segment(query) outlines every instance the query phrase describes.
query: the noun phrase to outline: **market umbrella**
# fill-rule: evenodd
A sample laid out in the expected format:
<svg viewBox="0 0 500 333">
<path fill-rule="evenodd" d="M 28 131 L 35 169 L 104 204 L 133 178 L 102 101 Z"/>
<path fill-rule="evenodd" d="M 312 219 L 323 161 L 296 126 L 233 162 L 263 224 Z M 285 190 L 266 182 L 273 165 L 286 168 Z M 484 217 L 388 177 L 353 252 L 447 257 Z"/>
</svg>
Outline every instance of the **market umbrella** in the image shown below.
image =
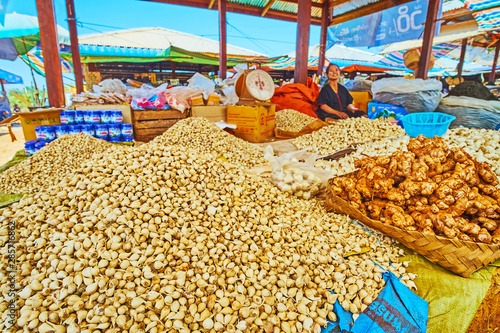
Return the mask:
<svg viewBox="0 0 500 333">
<path fill-rule="evenodd" d="M 0 26 L 0 59 L 14 60 L 18 57 L 16 56 L 25 54 L 34 47 L 40 41 L 38 20 L 37 17 L 21 14 L 13 13 L 11 14 L 6 14 L 4 24 Z M 70 44 L 69 33 L 67 30 L 58 25 L 57 29 L 59 41 L 60 44 Z"/>
</svg>

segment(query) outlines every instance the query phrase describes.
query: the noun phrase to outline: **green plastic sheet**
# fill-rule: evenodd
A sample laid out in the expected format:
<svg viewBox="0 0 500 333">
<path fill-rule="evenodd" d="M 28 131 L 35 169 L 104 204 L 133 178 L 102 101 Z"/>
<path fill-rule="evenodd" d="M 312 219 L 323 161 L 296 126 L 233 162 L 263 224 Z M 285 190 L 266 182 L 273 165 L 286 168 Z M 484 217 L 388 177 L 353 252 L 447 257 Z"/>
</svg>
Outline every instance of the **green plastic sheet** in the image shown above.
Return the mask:
<svg viewBox="0 0 500 333">
<path fill-rule="evenodd" d="M 407 248 L 402 246 L 407 254 L 401 261 L 410 261 L 407 271 L 418 275 L 414 282 L 418 288 L 415 293 L 429 303 L 429 312 L 428 333 L 437 333 L 448 332 L 459 333 L 466 332 L 484 298 L 491 284 L 492 276 L 496 268 L 500 266 L 500 259 L 492 264 L 475 272 L 468 278 L 464 278 L 449 271 L 431 262 Z"/>
<path fill-rule="evenodd" d="M 27 157 L 24 149 L 17 151 L 12 159 L 2 166 L 0 168 L 0 173 L 4 172 L 4 171 L 26 159 L 27 159 Z M 0 193 L 0 208 L 5 207 L 11 204 L 19 201 L 23 198 L 25 194 L 10 194 Z"/>
<path fill-rule="evenodd" d="M 13 166 L 17 164 L 26 159 L 27 159 L 27 157 L 24 149 L 17 151 L 12 159 L 2 166 L 0 168 L 0 173 L 1 173 Z"/>
</svg>

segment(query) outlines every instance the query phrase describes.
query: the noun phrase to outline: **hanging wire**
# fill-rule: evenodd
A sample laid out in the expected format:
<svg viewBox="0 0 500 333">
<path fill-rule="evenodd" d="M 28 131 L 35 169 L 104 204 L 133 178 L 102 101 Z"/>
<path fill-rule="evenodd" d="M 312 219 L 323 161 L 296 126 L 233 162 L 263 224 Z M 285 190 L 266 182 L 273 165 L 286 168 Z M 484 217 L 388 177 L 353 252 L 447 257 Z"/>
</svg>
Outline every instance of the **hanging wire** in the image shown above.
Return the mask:
<svg viewBox="0 0 500 333">
<path fill-rule="evenodd" d="M 245 38 L 251 42 L 262 50 L 267 53 L 269 53 L 270 50 L 266 48 L 263 44 L 256 42 L 255 39 L 243 32 L 231 24 L 227 21 L 226 20 L 227 25 L 231 27 L 241 34 Z"/>
</svg>

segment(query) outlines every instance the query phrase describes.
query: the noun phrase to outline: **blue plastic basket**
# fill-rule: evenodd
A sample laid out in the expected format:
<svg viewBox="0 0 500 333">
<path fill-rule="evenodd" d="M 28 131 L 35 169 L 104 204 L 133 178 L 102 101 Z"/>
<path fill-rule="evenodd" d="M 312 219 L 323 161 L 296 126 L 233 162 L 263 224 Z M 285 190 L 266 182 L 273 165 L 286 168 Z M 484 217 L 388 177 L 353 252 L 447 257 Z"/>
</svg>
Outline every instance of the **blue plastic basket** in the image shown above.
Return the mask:
<svg viewBox="0 0 500 333">
<path fill-rule="evenodd" d="M 422 112 L 420 113 L 412 113 L 405 116 L 400 120 L 403 122 L 405 131 L 409 136 L 416 137 L 421 134 L 428 138 L 432 138 L 435 136 L 442 136 L 447 130 L 451 122 L 457 118 L 454 116 L 442 113 L 436 112 Z"/>
</svg>

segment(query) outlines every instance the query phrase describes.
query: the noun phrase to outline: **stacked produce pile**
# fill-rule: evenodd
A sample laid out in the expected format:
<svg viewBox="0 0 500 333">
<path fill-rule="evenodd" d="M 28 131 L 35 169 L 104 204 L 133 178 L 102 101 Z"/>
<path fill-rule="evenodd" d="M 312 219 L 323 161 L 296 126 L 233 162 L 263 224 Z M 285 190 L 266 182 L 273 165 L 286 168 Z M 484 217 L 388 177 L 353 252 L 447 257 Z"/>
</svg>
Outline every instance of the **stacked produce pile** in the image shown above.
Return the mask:
<svg viewBox="0 0 500 333">
<path fill-rule="evenodd" d="M 460 148 L 449 148 L 441 138 L 430 139 L 420 136 L 409 141 L 407 152 L 399 151 L 390 156 L 371 157 L 360 160 L 355 163 L 359 170 L 351 174 L 330 180 L 332 193 L 350 201 L 352 205 L 371 218 L 407 230 L 414 230 L 463 240 L 490 243 L 500 243 L 500 207 L 498 201 L 500 197 L 500 189 L 495 186 L 500 183 L 488 163 L 474 161 L 470 155 Z"/>
<path fill-rule="evenodd" d="M 166 146 L 162 143 L 179 140 L 176 130 L 171 129 L 158 139 L 139 147 L 109 151 L 100 158 L 87 163 L 72 175 L 48 190 L 25 198 L 2 212 L 1 246 L 2 262 L 6 268 L 8 257 L 8 223 L 16 222 L 18 275 L 17 319 L 14 330 L 28 329 L 41 332 L 116 330 L 158 332 L 174 330 L 180 332 L 249 331 L 318 332 L 328 319 L 334 319 L 333 304 L 338 299 L 344 308 L 358 314 L 370 304 L 384 286 L 380 268 L 372 260 L 401 277 L 404 283 L 413 288 L 415 275 L 405 274 L 405 266 L 397 262 L 403 251 L 392 245 L 392 239 L 378 234 L 379 241 L 345 216 L 326 212 L 318 203 L 298 199 L 281 192 L 270 183 L 248 174 L 239 167 L 184 145 Z M 1 330 L 7 330 L 9 295 L 4 292 L 0 299 Z M 194 141 L 203 142 L 202 138 L 195 138 L 193 129 L 183 124 L 184 133 Z M 367 247 L 369 252 L 344 258 L 351 251 L 358 252 Z M 9 284 L 7 273 L 0 276 L 2 286 Z"/>
<path fill-rule="evenodd" d="M 309 148 L 313 151 L 323 155 L 327 155 L 349 147 L 352 143 L 361 143 L 386 137 L 404 135 L 404 130 L 400 127 L 390 123 L 382 119 L 373 120 L 363 117 L 359 118 L 351 118 L 337 121 L 332 125 L 323 127 L 319 130 L 309 134 L 304 135 L 294 140 L 293 143 L 297 148 L 302 149 Z"/>
<path fill-rule="evenodd" d="M 283 131 L 294 132 L 299 132 L 305 127 L 313 122 L 317 120 L 317 118 L 312 117 L 295 110 L 291 109 L 287 109 L 276 112 L 275 122 L 276 120 L 276 128 Z"/>
<path fill-rule="evenodd" d="M 208 152 L 214 154 L 214 158 L 225 158 L 228 162 L 246 167 L 252 167 L 258 165 L 266 164 L 263 151 L 259 147 L 244 140 L 237 138 L 221 129 L 207 119 L 200 117 L 194 117 L 188 118 L 177 123 L 168 130 L 169 135 L 163 135 L 155 138 L 154 142 L 163 145 L 173 145 L 178 144 L 202 152 Z"/>
<path fill-rule="evenodd" d="M 489 89 L 479 82 L 467 81 L 459 84 L 450 90 L 449 95 L 452 96 L 465 96 L 479 99 L 488 100 L 499 100 L 493 93 L 491 93 Z"/>
<path fill-rule="evenodd" d="M 99 158 L 96 154 L 101 154 L 109 150 L 118 149 L 120 148 L 105 141 L 88 136 L 84 134 L 77 134 L 73 135 L 66 135 L 58 139 L 47 145 L 27 159 L 0 174 L 0 193 L 36 193 L 40 191 L 56 184 L 64 178 L 70 175 L 84 163 L 90 160 L 94 157 Z"/>
<path fill-rule="evenodd" d="M 500 176 L 500 133 L 494 130 L 467 128 L 449 129 L 442 138 L 452 147 L 459 147 L 461 148 L 473 157 L 479 162 L 486 162 L 492 165 L 493 169 L 498 176 Z"/>
</svg>

